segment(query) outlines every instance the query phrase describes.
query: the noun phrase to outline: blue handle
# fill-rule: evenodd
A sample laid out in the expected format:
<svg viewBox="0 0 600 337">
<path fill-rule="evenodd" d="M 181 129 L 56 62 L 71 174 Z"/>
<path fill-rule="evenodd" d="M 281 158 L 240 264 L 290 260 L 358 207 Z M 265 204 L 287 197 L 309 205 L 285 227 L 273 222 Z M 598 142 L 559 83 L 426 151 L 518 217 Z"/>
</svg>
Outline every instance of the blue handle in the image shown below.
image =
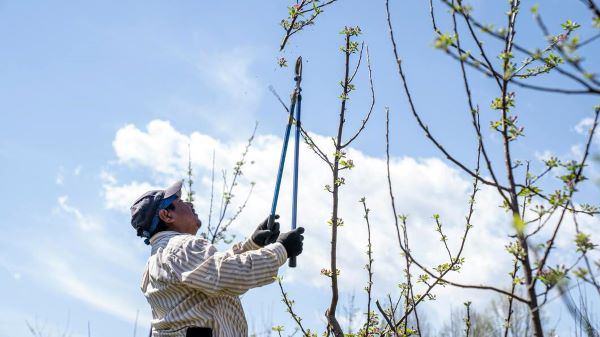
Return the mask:
<svg viewBox="0 0 600 337">
<path fill-rule="evenodd" d="M 297 210 L 298 188 L 298 180 L 299 146 L 300 142 L 301 122 L 301 105 L 302 97 L 300 93 L 298 93 L 296 112 L 296 119 L 294 159 L 293 184 L 293 190 L 292 213 L 292 230 L 296 229 L 297 225 Z M 293 268 L 296 267 L 296 256 L 289 258 L 289 267 Z"/>
<path fill-rule="evenodd" d="M 282 178 L 285 162 L 285 160 L 292 122 L 293 120 L 293 114 L 295 107 L 296 103 L 294 99 L 291 104 L 289 112 L 290 111 L 288 119 L 288 123 L 286 127 L 283 143 L 277 177 L 271 211 L 271 216 L 275 216 L 276 212 L 278 197 Z"/>
</svg>

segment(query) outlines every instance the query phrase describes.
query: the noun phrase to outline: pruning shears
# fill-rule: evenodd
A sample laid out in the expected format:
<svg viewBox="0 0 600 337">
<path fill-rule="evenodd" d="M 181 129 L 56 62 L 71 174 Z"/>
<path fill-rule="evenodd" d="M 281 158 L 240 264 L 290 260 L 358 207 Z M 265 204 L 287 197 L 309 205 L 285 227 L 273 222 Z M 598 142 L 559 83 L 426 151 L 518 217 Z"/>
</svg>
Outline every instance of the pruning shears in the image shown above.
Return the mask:
<svg viewBox="0 0 600 337">
<path fill-rule="evenodd" d="M 298 174 L 299 154 L 299 149 L 301 125 L 301 107 L 302 97 L 301 93 L 302 67 L 302 59 L 300 55 L 296 61 L 295 70 L 295 75 L 294 80 L 296 84 L 291 96 L 288 120 L 285 132 L 277 177 L 271 211 L 271 215 L 270 219 L 274 219 L 276 211 L 280 187 L 285 161 L 292 124 L 295 124 L 294 165 L 293 172 L 293 187 L 292 210 L 292 230 L 296 229 L 297 219 Z M 288 265 L 293 268 L 296 267 L 296 257 L 290 257 Z"/>
</svg>

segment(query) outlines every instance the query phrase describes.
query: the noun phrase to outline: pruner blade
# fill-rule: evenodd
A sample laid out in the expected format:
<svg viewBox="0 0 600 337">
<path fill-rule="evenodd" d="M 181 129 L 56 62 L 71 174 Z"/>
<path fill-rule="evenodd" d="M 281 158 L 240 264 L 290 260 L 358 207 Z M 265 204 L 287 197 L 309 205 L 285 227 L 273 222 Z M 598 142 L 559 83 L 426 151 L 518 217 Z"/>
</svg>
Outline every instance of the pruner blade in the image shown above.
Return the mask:
<svg viewBox="0 0 600 337">
<path fill-rule="evenodd" d="M 296 88 L 299 89 L 300 89 L 300 84 L 302 77 L 302 58 L 300 55 L 297 59 L 295 67 L 295 75 L 294 79 L 296 82 Z"/>
</svg>

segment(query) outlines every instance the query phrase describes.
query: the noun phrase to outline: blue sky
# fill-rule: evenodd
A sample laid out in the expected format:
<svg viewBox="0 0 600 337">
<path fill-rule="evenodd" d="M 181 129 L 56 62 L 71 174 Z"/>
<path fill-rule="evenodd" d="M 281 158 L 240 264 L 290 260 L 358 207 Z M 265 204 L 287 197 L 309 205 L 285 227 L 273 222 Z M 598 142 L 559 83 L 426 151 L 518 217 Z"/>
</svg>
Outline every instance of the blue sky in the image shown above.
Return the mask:
<svg viewBox="0 0 600 337">
<path fill-rule="evenodd" d="M 304 57 L 303 124 L 326 147 L 337 126 L 339 84 L 343 71 L 340 29 L 345 25 L 362 26 L 361 39 L 369 45 L 377 101 L 371 122 L 348 154 L 357 162 L 357 170 L 349 174 L 341 211 L 346 222 L 340 263 L 350 271 L 364 255 L 364 226 L 356 200 L 365 195 L 373 211 L 378 248 L 375 291 L 378 296 L 397 292 L 399 277 L 397 244 L 390 235 L 391 220 L 384 176 L 385 106 L 392 112 L 392 170 L 401 211 L 411 215 L 413 235 L 424 242 L 415 248 L 428 263 L 436 260 L 438 241 L 432 230 L 431 213 L 441 213 L 455 239 L 459 238 L 470 179 L 450 165 L 426 139 L 410 115 L 389 44 L 383 1 L 340 0 L 319 18 L 316 26 L 294 36 L 283 55 L 278 50 L 283 31 L 277 23 L 287 14 L 286 2 L 104 1 L 87 2 L 67 1 L 44 2 L 0 0 L 0 111 L 4 119 L 0 126 L 0 180 L 5 191 L 0 211 L 5 215 L 0 251 L 0 336 L 29 336 L 25 320 L 45 325 L 47 331 L 59 331 L 68 323 L 73 336 L 86 336 L 89 322 L 93 336 L 132 336 L 138 310 L 138 337 L 146 334 L 150 311 L 139 289 L 139 278 L 149 251 L 129 226 L 128 204 L 146 188 L 165 186 L 184 175 L 190 143 L 195 174 L 198 211 L 207 223 L 212 153 L 216 153 L 216 170 L 232 168 L 257 120 L 260 126 L 241 182 L 238 203 L 252 181 L 258 182 L 247 208 L 232 230 L 239 238 L 246 236 L 268 213 L 286 115 L 267 88 L 271 84 L 285 100 L 292 86 L 292 68 L 279 68 L 275 60 L 284 55 L 292 65 L 298 54 Z M 392 2 L 393 18 L 404 66 L 418 107 L 433 132 L 459 158 L 473 164 L 474 141 L 457 63 L 434 48 L 426 1 Z M 309 326 L 320 330 L 329 287 L 318 271 L 326 266 L 328 197 L 322 186 L 327 183 L 327 170 L 308 150 L 302 149 L 300 222 L 307 228 L 306 247 L 297 270 L 282 270 L 289 290 Z M 527 136 L 513 146 L 518 159 L 530 158 L 539 171 L 539 158 L 552 154 L 567 159 L 577 155 L 585 139 L 579 127 L 599 102 L 597 97 L 549 95 L 518 89 L 517 108 Z M 502 262 L 510 261 L 502 250 L 510 224 L 499 209 L 493 191 L 483 191 L 477 225 L 466 254 L 473 261 L 462 276 L 472 282 L 495 282 L 506 275 Z M 293 331 L 274 285 L 248 292 L 243 299 L 251 329 L 259 333 L 269 326 L 281 324 Z M 553 32 L 560 32 L 560 25 L 567 17 L 583 24 L 582 38 L 591 35 L 590 16 L 578 2 L 564 8 L 559 0 L 544 1 L 540 8 Z M 369 105 L 367 74 L 364 66 L 357 75 L 357 91 L 349 102 L 348 134 L 357 128 Z M 446 315 L 465 300 L 480 301 L 481 309 L 491 297 L 442 289 L 436 314 Z M 487 107 L 496 94 L 493 84 L 471 71 L 475 99 L 482 109 L 482 120 L 489 120 L 494 113 Z M 542 35 L 535 27 L 529 11 L 523 10 L 516 41 L 544 47 Z M 503 23 L 504 1 L 490 2 L 472 1 L 476 13 L 499 25 Z M 342 277 L 343 300 L 355 290 L 358 302 L 367 275 L 359 268 L 360 277 Z M 289 215 L 289 179 L 283 184 L 280 205 L 283 226 Z M 579 201 L 598 202 L 598 185 L 583 185 Z M 597 44 L 586 47 L 584 65 L 593 68 L 600 50 Z M 570 322 L 566 312 L 556 305 L 548 314 L 563 324 Z M 438 4 L 437 11 L 444 31 L 451 30 L 445 8 Z M 596 239 L 600 234 L 597 219 L 583 219 Z M 499 148 L 500 139 L 489 130 L 484 131 L 491 148 Z M 554 85 L 561 83 L 561 77 L 549 75 L 536 81 Z M 598 165 L 590 167 L 591 178 L 598 178 Z M 565 229 L 565 252 L 572 237 Z M 597 137 L 592 150 L 598 154 L 600 143 Z M 534 3 L 523 1 L 524 10 Z M 544 184 L 555 186 L 550 178 Z"/>
</svg>

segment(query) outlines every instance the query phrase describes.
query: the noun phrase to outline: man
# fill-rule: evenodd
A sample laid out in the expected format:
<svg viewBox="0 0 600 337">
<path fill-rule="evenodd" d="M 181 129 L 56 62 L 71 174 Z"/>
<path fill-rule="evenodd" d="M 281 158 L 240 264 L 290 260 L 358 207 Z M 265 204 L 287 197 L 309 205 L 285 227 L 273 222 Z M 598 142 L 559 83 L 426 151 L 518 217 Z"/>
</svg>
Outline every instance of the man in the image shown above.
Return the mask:
<svg viewBox="0 0 600 337">
<path fill-rule="evenodd" d="M 227 252 L 219 252 L 206 240 L 195 236 L 202 223 L 195 212 L 193 205 L 180 199 L 182 180 L 165 189 L 147 192 L 135 201 L 131 209 L 131 225 L 152 249 L 142 277 L 141 288 L 151 307 L 153 315 L 151 337 L 242 337 L 248 335 L 247 325 L 239 296 L 250 289 L 271 283 L 279 268 L 288 258 L 301 254 L 304 229 L 300 227 L 295 230 L 279 235 L 279 222 L 270 217 L 258 226 L 251 238 L 236 244 Z"/>
</svg>

